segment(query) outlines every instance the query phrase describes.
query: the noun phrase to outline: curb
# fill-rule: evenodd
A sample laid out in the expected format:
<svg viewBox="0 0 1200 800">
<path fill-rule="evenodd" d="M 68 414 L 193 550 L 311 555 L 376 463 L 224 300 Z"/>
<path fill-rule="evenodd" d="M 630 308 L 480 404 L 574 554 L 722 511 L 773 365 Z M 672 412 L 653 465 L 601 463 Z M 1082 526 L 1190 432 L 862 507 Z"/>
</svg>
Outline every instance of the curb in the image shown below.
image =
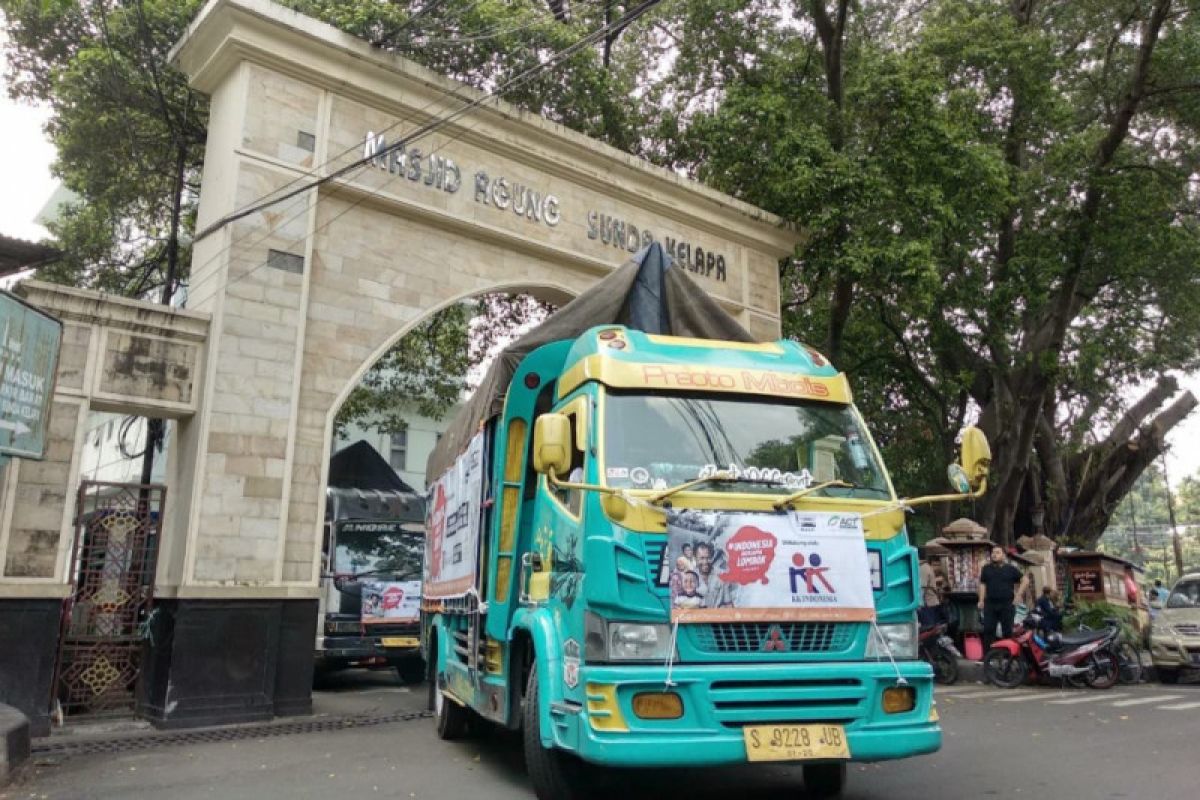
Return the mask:
<svg viewBox="0 0 1200 800">
<path fill-rule="evenodd" d="M 0 703 L 0 734 L 3 738 L 3 747 L 0 747 L 0 786 L 6 786 L 30 757 L 30 724 L 26 716 L 13 707 Z"/>
</svg>

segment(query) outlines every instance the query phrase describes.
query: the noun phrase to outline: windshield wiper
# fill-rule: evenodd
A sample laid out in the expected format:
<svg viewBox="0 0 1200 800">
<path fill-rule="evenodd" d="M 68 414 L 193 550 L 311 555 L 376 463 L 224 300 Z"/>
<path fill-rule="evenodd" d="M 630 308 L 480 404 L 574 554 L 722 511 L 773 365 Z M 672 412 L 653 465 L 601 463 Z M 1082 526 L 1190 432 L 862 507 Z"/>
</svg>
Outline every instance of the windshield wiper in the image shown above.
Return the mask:
<svg viewBox="0 0 1200 800">
<path fill-rule="evenodd" d="M 810 494 L 824 489 L 833 487 L 854 489 L 859 487 L 854 484 L 840 480 L 835 479 L 807 487 L 791 494 L 773 504 L 776 510 L 782 510 L 797 501 Z"/>
<path fill-rule="evenodd" d="M 875 492 L 888 497 L 888 490 L 873 486 L 868 486 L 840 480 L 832 480 L 797 491 L 774 504 L 775 510 L 782 510 L 807 495 L 828 488 L 840 488 L 861 491 Z"/>
<path fill-rule="evenodd" d="M 724 483 L 749 483 L 767 485 L 779 485 L 785 483 L 781 480 L 773 479 L 756 479 L 734 476 L 728 473 L 720 472 L 709 476 L 697 478 L 666 489 L 648 498 L 648 503 L 657 504 L 677 493 L 702 484 L 715 482 Z"/>
</svg>

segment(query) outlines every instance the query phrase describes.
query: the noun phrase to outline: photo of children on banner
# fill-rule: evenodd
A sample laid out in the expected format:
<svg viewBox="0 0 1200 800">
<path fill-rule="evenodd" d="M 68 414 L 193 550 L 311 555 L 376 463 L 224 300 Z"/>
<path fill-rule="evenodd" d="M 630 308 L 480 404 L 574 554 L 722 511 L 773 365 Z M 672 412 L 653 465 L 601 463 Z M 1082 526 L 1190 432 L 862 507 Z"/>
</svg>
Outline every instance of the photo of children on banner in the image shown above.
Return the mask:
<svg viewBox="0 0 1200 800">
<path fill-rule="evenodd" d="M 668 511 L 668 585 L 673 621 L 874 620 L 874 604 L 865 540 L 859 515 L 824 513 L 763 514 L 761 513 Z"/>
</svg>

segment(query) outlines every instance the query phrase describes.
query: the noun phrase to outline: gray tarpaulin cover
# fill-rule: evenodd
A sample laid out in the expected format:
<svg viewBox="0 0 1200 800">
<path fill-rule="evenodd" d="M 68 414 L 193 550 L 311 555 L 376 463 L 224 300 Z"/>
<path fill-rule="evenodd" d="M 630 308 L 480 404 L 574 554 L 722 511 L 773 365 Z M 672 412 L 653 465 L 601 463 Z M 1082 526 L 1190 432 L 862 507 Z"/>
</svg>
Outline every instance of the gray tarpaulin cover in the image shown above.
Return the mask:
<svg viewBox="0 0 1200 800">
<path fill-rule="evenodd" d="M 501 413 L 506 392 L 515 370 L 527 354 L 548 343 L 576 338 L 589 329 L 603 324 L 620 324 L 646 332 L 726 341 L 753 342 L 751 335 L 711 297 L 690 278 L 685 269 L 673 264 L 659 243 L 652 243 L 615 271 L 550 316 L 541 324 L 510 345 L 497 356 L 475 393 L 452 421 L 429 458 L 427 465 L 427 481 L 430 485 L 449 468 L 484 422 Z"/>
</svg>

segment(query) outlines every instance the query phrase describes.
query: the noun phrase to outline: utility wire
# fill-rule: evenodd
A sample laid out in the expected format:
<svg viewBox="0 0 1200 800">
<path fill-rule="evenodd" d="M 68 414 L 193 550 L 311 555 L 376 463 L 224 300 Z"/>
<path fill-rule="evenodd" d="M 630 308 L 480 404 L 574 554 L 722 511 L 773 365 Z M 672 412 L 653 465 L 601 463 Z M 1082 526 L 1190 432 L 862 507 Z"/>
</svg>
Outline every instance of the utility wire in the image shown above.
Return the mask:
<svg viewBox="0 0 1200 800">
<path fill-rule="evenodd" d="M 658 4 L 659 0 L 644 0 L 640 4 L 613 22 L 598 29 L 559 51 L 548 60 L 530 67 L 489 92 L 481 94 L 450 114 L 423 124 L 407 136 L 371 155 L 363 157 L 328 174 L 287 192 L 277 198 L 259 203 L 225 216 L 211 224 L 196 235 L 196 242 L 234 222 L 343 176 L 357 168 L 371 163 L 430 134 L 508 91 L 518 81 L 522 81 L 556 65 L 585 47 L 598 41 L 611 31 L 624 28 Z M 452 97 L 463 98 L 455 92 Z"/>
<path fill-rule="evenodd" d="M 346 155 L 358 149 L 359 145 L 353 145 L 335 154 L 284 184 L 251 201 L 245 208 L 262 203 L 278 193 L 286 190 L 304 179 L 316 177 L 323 168 Z M 425 13 L 433 9 L 436 5 L 432 3 L 424 9 L 420 11 L 400 26 L 394 33 L 402 32 Z M 216 230 L 217 222 L 203 230 L 194 237 L 194 241 L 198 241 Z M 476 0 L 462 11 L 463 15 L 470 13 L 486 0 Z M 380 131 L 378 135 L 385 135 L 405 120 L 400 119 Z M 419 109 L 417 113 L 423 113 L 443 99 L 439 97 Z M 428 41 L 454 42 L 454 39 L 427 40 Z M 588 3 L 602 2 L 605 0 L 579 0 Z M 286 198 L 281 196 L 274 201 L 281 201 Z M 456 92 L 450 94 L 457 96 Z"/>
<path fill-rule="evenodd" d="M 293 196 L 304 193 L 304 189 L 289 193 L 286 197 L 282 195 L 273 198 L 272 196 L 305 179 L 316 176 L 318 171 L 346 155 L 359 149 L 359 145 L 355 144 L 341 151 L 303 174 L 296 177 L 282 186 L 268 192 L 250 203 L 253 205 L 260 205 L 265 206 L 280 202 Z M 266 232 L 254 242 L 242 246 L 248 249 L 256 246 L 266 240 L 277 231 L 307 213 L 308 208 L 307 203 L 300 211 Z M 235 242 L 228 245 L 221 248 L 197 267 L 192 268 L 191 272 L 195 274 L 234 248 Z M 425 116 L 430 109 L 444 100 L 443 95 L 433 99 L 415 112 L 415 116 Z M 399 118 L 375 135 L 381 137 L 389 133 L 408 119 L 405 118 Z M 504 91 L 509 91 L 532 80 L 533 75 L 508 88 Z M 194 242 L 207 235 L 214 226 L 210 226 L 194 238 Z M 469 98 L 463 97 L 455 91 L 448 93 L 453 97 L 468 103 Z M 189 289 L 194 291 L 196 287 L 204 283 L 209 278 L 202 278 L 198 283 L 190 285 Z M 469 11 L 480 4 L 484 0 L 476 0 L 463 14 Z M 604 2 L 607 0 L 585 0 L 589 3 Z M 434 150 L 431 155 L 441 150 L 445 143 Z M 326 198 L 318 198 L 318 204 Z M 452 137 L 448 141 L 453 141 L 458 137 Z M 244 206 L 244 210 L 251 206 Z M 437 118 L 430 115 L 431 119 Z M 241 214 L 240 211 L 233 214 Z M 387 184 L 391 184 L 390 179 Z"/>
<path fill-rule="evenodd" d="M 621 17 L 601 27 L 554 54 L 549 58 L 513 77 L 494 90 L 474 99 L 452 113 L 419 126 L 411 133 L 371 155 L 357 160 L 329 174 L 285 195 L 233 214 L 209 226 L 204 235 L 258 211 L 289 199 L 357 170 L 362 170 L 396 150 L 401 149 L 447 125 L 478 107 L 508 91 L 530 81 L 542 71 L 551 68 L 588 45 L 596 42 L 610 31 L 627 27 L 661 1 L 646 0 Z M 396 174 L 374 189 L 358 189 L 354 187 L 344 187 L 364 193 L 348 207 L 312 231 L 312 235 L 317 234 L 365 201 L 375 197 L 402 175 Z M 306 201 L 304 208 L 249 245 L 231 243 L 201 265 L 205 266 L 237 245 L 247 249 L 256 246 L 282 228 L 310 211 L 310 204 Z M 228 281 L 225 286 L 232 285 L 248 277 L 269 262 L 263 261 L 244 274 Z M 189 294 L 219 273 L 215 272 L 188 287 Z M 457 134 L 432 151 L 431 155 L 457 139 Z M 308 238 L 308 233 L 288 243 L 289 248 Z M 388 127 L 394 128 L 400 121 Z M 326 198 L 318 198 L 318 203 Z M 454 94 L 459 99 L 466 99 Z"/>
</svg>

